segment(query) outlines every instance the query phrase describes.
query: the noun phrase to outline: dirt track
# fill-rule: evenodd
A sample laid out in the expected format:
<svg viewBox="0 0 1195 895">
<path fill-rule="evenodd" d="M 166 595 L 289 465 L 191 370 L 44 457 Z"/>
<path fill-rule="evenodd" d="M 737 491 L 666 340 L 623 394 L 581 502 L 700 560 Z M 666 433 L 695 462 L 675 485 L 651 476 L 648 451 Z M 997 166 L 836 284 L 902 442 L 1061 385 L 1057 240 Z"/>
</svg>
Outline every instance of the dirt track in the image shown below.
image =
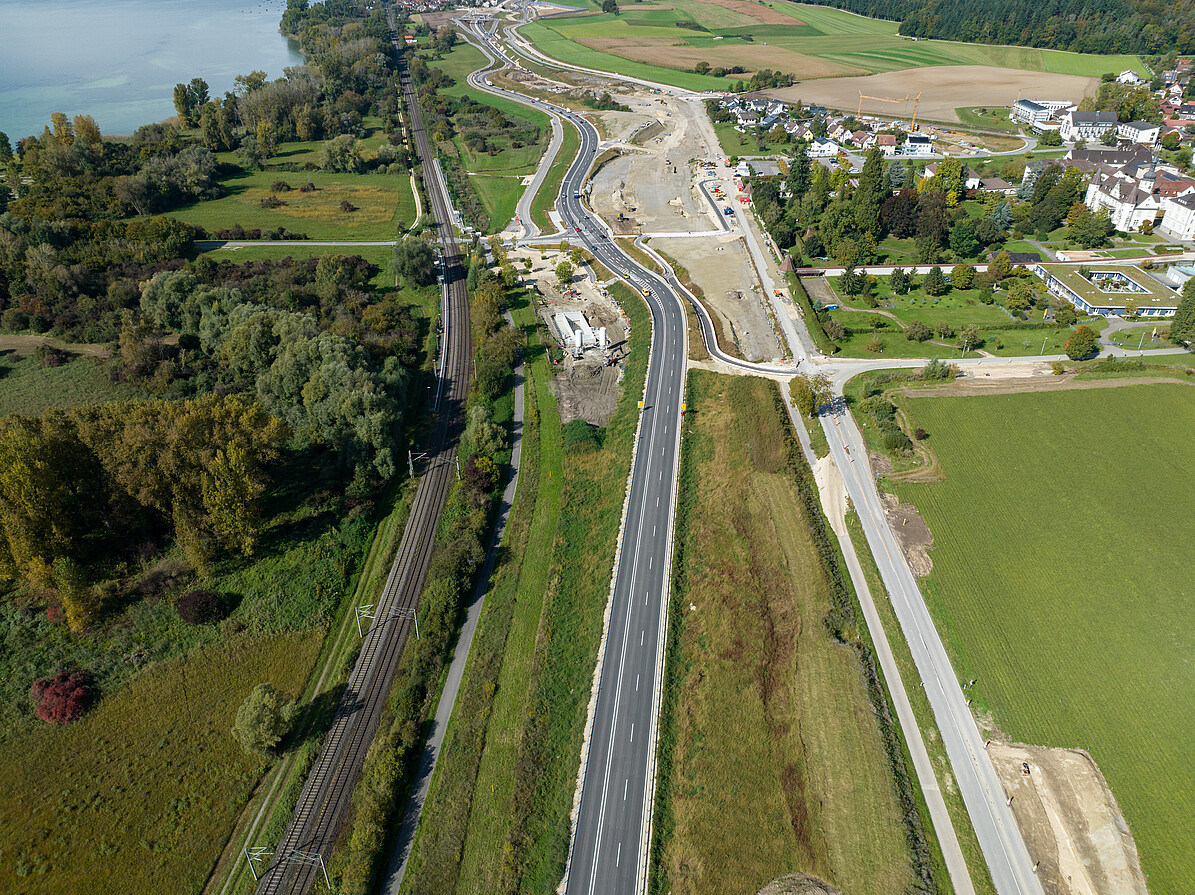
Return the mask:
<svg viewBox="0 0 1195 895">
<path fill-rule="evenodd" d="M 922 93 L 917 110 L 918 118 L 949 122 L 959 122 L 955 109 L 962 107 L 1009 107 L 1020 91 L 1050 99 L 1077 101 L 1096 92 L 1100 79 L 1086 77 L 1025 71 L 977 65 L 935 66 L 902 70 L 867 76 L 804 80 L 792 87 L 766 92 L 787 102 L 801 101 L 846 110 L 855 110 L 859 107 L 860 95 L 894 98 Z M 862 108 L 864 112 L 885 117 L 909 118 L 913 110 L 913 102 L 899 103 L 878 101 L 864 98 Z"/>
</svg>

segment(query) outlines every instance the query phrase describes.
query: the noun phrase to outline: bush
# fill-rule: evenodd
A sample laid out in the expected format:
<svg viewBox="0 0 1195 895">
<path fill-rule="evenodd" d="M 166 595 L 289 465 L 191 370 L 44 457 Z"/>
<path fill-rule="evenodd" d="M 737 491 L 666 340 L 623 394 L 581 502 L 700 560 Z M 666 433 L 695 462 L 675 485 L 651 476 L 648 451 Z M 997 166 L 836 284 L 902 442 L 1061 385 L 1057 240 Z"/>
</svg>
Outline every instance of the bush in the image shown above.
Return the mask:
<svg viewBox="0 0 1195 895">
<path fill-rule="evenodd" d="M 922 441 L 928 438 L 928 433 L 923 428 L 919 427 L 914 430 L 914 438 L 918 441 Z"/>
<path fill-rule="evenodd" d="M 561 431 L 563 448 L 566 453 L 579 453 L 598 449 L 600 445 L 599 429 L 582 420 L 573 420 L 563 426 Z"/>
<path fill-rule="evenodd" d="M 75 721 L 85 713 L 92 703 L 94 698 L 93 677 L 90 672 L 83 670 L 62 670 L 52 677 L 36 679 L 31 688 L 31 695 L 37 704 L 37 714 L 44 722 L 61 725 Z"/>
<path fill-rule="evenodd" d="M 271 195 L 260 200 L 260 206 L 264 209 L 271 209 L 284 206 L 286 203 L 281 200 L 275 195 Z"/>
<path fill-rule="evenodd" d="M 291 184 L 283 180 L 277 180 L 272 183 L 271 190 L 276 193 L 288 191 L 292 190 Z"/>
<path fill-rule="evenodd" d="M 178 604 L 178 612 L 181 619 L 191 625 L 199 625 L 208 624 L 222 620 L 227 615 L 227 608 L 223 599 L 217 594 L 210 591 L 196 589 L 188 592 L 181 597 Z"/>
</svg>

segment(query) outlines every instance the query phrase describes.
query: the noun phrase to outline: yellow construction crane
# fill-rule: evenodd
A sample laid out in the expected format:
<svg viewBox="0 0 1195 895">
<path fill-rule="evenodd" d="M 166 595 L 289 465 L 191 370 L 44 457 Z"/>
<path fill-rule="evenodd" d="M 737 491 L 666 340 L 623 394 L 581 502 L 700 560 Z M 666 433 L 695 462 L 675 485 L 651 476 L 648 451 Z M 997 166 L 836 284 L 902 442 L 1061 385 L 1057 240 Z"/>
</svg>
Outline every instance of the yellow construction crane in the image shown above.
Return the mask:
<svg viewBox="0 0 1195 895">
<path fill-rule="evenodd" d="M 862 103 L 864 99 L 870 99 L 887 102 L 896 103 L 903 103 L 913 100 L 914 104 L 910 130 L 916 131 L 916 115 L 920 97 L 923 93 L 919 92 L 915 97 L 911 95 L 907 95 L 903 98 L 889 98 L 865 95 L 859 92 L 859 103 L 856 118 L 861 115 Z"/>
</svg>

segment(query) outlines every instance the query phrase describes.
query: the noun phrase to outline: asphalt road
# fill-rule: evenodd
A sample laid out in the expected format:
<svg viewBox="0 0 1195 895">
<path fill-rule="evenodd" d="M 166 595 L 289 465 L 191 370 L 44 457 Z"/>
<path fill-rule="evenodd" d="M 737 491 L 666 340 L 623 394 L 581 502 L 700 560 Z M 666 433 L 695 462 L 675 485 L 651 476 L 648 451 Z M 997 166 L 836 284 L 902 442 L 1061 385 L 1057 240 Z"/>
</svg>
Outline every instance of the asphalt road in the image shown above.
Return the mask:
<svg viewBox="0 0 1195 895">
<path fill-rule="evenodd" d="M 656 740 L 669 589 L 674 508 L 687 355 L 687 323 L 679 294 L 659 275 L 643 269 L 612 242 L 608 228 L 584 206 L 585 179 L 598 150 L 599 134 L 589 122 L 554 104 L 539 101 L 533 105 L 565 120 L 580 131 L 580 151 L 564 176 L 557 208 L 570 241 L 584 246 L 608 268 L 643 292 L 653 319 L 649 364 L 612 590 L 607 627 L 599 657 L 598 680 L 589 733 L 582 757 L 579 806 L 570 851 L 565 890 L 568 895 L 630 895 L 646 888 L 649 834 L 654 797 Z M 512 92 L 484 86 L 484 78 L 472 80 L 475 86 L 526 104 L 526 98 Z M 505 54 L 483 33 L 473 32 L 473 37 L 485 42 L 487 52 L 506 60 Z"/>
</svg>

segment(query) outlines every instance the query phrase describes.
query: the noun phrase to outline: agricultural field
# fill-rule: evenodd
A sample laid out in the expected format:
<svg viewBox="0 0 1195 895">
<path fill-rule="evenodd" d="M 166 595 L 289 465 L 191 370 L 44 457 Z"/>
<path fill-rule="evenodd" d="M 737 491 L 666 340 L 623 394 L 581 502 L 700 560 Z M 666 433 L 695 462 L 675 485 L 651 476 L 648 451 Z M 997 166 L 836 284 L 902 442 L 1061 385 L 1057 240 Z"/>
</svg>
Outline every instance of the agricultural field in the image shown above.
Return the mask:
<svg viewBox="0 0 1195 895">
<path fill-rule="evenodd" d="M 914 877 L 892 774 L 857 652 L 834 640 L 824 622 L 835 603 L 790 464 L 788 422 L 771 381 L 693 372 L 687 396 L 693 423 L 686 434 L 678 533 L 678 587 L 670 636 L 677 654 L 669 659 L 671 704 L 665 709 L 660 750 L 661 841 L 652 891 L 752 893 L 777 876 L 801 869 L 856 895 L 908 891 Z"/>
<path fill-rule="evenodd" d="M 923 587 L 960 679 L 977 679 L 973 694 L 978 716 L 988 716 L 1009 741 L 1087 749 L 1102 770 L 1133 832 L 1152 892 L 1183 892 L 1195 874 L 1195 751 L 1195 672 L 1191 665 L 1195 569 L 1187 546 L 1195 536 L 1195 522 L 1186 499 L 1186 457 L 1195 434 L 1195 404 L 1189 380 L 1142 384 L 1123 379 L 1092 389 L 964 397 L 906 396 L 897 399 L 913 426 L 924 428 L 943 475 L 940 482 L 896 485 L 897 496 L 916 505 L 934 534 L 933 569 Z"/>
<path fill-rule="evenodd" d="M 943 121 L 959 121 L 955 110 L 960 106 L 1007 105 L 1009 90 L 1041 86 L 1041 73 L 1049 73 L 1050 95 L 1075 93 L 1075 100 L 1092 91 L 1101 73 L 1132 68 L 1145 71 L 1138 57 L 1085 55 L 1023 47 L 996 46 L 945 41 L 914 41 L 897 35 L 898 23 L 858 16 L 832 8 L 780 2 L 755 4 L 740 0 L 681 0 L 671 3 L 646 3 L 624 8 L 618 16 L 602 14 L 556 17 L 524 27 L 521 32 L 546 54 L 572 64 L 612 70 L 694 89 L 726 89 L 739 75 L 721 79 L 692 73 L 699 61 L 713 67 L 738 65 L 748 58 L 755 70 L 766 68 L 796 74 L 802 81 L 790 98 L 856 109 L 859 92 L 891 98 L 924 89 L 921 115 Z M 878 84 L 853 78 L 900 72 Z M 954 72 L 918 73 L 918 68 L 953 66 Z M 893 106 L 885 102 L 868 111 L 892 114 Z"/>
</svg>

